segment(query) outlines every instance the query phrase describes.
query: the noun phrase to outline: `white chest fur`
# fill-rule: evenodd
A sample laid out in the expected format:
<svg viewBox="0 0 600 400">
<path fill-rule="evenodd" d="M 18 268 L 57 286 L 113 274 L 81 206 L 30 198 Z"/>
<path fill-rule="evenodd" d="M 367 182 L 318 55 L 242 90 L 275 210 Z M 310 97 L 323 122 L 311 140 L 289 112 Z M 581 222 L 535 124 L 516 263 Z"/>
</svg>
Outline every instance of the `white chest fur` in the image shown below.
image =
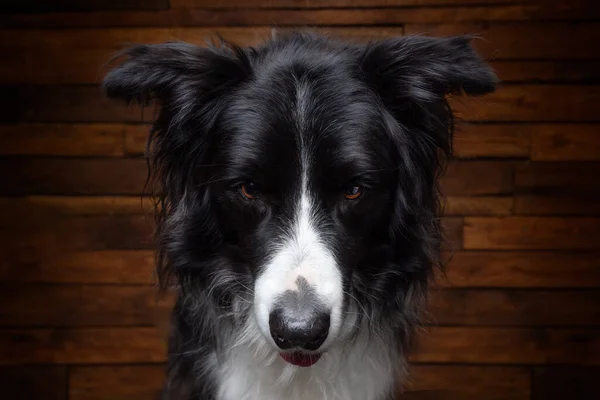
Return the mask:
<svg viewBox="0 0 600 400">
<path fill-rule="evenodd" d="M 399 377 L 398 358 L 390 351 L 390 347 L 371 336 L 370 340 L 358 338 L 345 348 L 335 348 L 330 350 L 313 366 L 306 368 L 297 367 L 287 363 L 271 351 L 268 356 L 260 349 L 250 346 L 240 346 L 229 352 L 225 359 L 219 361 L 216 377 L 218 384 L 218 400 L 383 400 Z"/>
</svg>

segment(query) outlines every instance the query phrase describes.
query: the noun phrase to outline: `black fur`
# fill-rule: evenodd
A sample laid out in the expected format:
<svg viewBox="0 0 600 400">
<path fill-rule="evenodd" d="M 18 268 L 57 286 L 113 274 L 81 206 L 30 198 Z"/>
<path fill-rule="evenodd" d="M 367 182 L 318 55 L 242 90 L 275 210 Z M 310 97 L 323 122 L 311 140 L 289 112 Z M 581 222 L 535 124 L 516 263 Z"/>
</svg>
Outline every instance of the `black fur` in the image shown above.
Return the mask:
<svg viewBox="0 0 600 400">
<path fill-rule="evenodd" d="M 214 394 L 214 384 L 204 361 L 212 352 L 218 353 L 227 331 L 238 329 L 252 309 L 234 310 L 236 297 L 252 301 L 251 287 L 269 250 L 265 244 L 277 240 L 282 228 L 290 223 L 298 190 L 297 177 L 300 166 L 297 142 L 299 137 L 310 146 L 315 165 L 310 180 L 314 192 L 319 194 L 319 223 L 343 270 L 347 304 L 355 302 L 372 331 L 394 332 L 399 354 L 410 345 L 434 267 L 440 265 L 441 234 L 437 180 L 451 151 L 453 117 L 447 101 L 447 95 L 480 95 L 493 91 L 498 79 L 471 47 L 469 37 L 435 38 L 412 36 L 358 45 L 306 33 L 296 33 L 270 41 L 259 47 L 242 49 L 226 43 L 206 48 L 183 43 L 136 46 L 126 51 L 127 60 L 107 75 L 103 85 L 107 96 L 145 104 L 155 100 L 161 107 L 150 136 L 148 152 L 152 186 L 157 196 L 157 270 L 163 288 L 172 284 L 181 290 L 173 315 L 173 331 L 170 342 L 169 375 L 164 399 L 210 399 Z M 341 202 L 339 193 L 348 182 L 357 182 L 369 189 L 359 202 Z M 312 89 L 305 116 L 298 115 L 295 84 L 302 81 Z M 237 187 L 251 180 L 261 186 L 261 201 L 249 202 L 241 198 Z"/>
</svg>

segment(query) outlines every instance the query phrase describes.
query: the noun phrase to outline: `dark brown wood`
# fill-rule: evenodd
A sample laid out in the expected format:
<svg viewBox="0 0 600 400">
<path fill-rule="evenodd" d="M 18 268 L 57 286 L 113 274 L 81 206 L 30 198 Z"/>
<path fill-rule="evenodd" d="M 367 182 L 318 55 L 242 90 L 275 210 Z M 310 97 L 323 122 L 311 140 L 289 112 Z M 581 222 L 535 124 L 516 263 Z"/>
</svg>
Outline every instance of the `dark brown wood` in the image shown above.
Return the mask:
<svg viewBox="0 0 600 400">
<path fill-rule="evenodd" d="M 586 61 L 558 60 L 544 61 L 518 61 L 492 60 L 491 64 L 501 80 L 505 83 L 514 82 L 533 82 L 586 83 L 600 83 L 600 62 L 592 60 Z"/>
<path fill-rule="evenodd" d="M 122 125 L 106 124 L 23 124 L 21 125 L 0 125 L 0 155 L 48 155 L 71 156 L 122 156 L 124 152 L 124 137 L 125 131 Z"/>
<path fill-rule="evenodd" d="M 532 150 L 531 159 L 538 161 L 600 161 L 600 125 L 588 124 L 579 124 L 575 125 L 545 125 L 535 132 L 532 136 Z"/>
<path fill-rule="evenodd" d="M 2 284 L 0 288 L 0 326 L 39 327 L 117 326 L 152 326 L 157 325 L 168 319 L 168 313 L 173 303 L 172 295 L 161 299 L 154 286 L 116 286 L 96 285 L 92 286 L 80 285 L 22 285 Z"/>
<path fill-rule="evenodd" d="M 512 213 L 513 205 L 513 197 L 497 197 L 479 196 L 475 197 L 463 196 L 453 196 L 445 199 L 444 215 L 453 216 L 494 216 L 509 215 Z"/>
<path fill-rule="evenodd" d="M 569 250 L 596 250 L 600 241 L 600 219 L 592 218 L 527 217 L 488 218 L 480 217 L 466 217 L 465 221 L 463 245 L 465 249 L 486 249 L 507 250 L 511 249 L 550 250 L 558 249 Z"/>
<path fill-rule="evenodd" d="M 529 157 L 531 144 L 531 133 L 535 129 L 535 125 L 522 124 L 458 124 L 455 130 L 454 137 L 454 152 L 457 157 L 465 158 L 488 157 L 525 158 Z"/>
<path fill-rule="evenodd" d="M 600 368 L 585 368 L 568 366 L 570 367 L 542 367 L 534 369 L 532 385 L 534 394 L 532 400 L 560 400 L 565 399 L 592 400 L 600 397 L 600 388 L 598 384 L 598 376 L 600 376 Z"/>
<path fill-rule="evenodd" d="M 113 10 L 159 10 L 168 8 L 169 4 L 167 0 L 90 0 L 83 1 L 73 0 L 61 0 L 49 2 L 42 0 L 8 0 L 3 3 L 3 12 L 31 12 L 35 13 L 42 12 L 73 11 Z"/>
<path fill-rule="evenodd" d="M 509 364 L 537 365 L 542 364 L 554 365 L 559 364 L 588 365 L 600 365 L 600 331 L 596 329 L 544 329 L 469 327 L 436 327 L 420 335 L 418 348 L 411 357 L 411 361 L 420 362 L 443 363 Z"/>
<path fill-rule="evenodd" d="M 29 251 L 12 251 L 6 249 L 0 253 L 0 281 L 5 282 L 76 283 L 142 284 L 150 284 L 155 283 L 154 274 L 154 258 L 151 250 L 70 251 L 66 252 L 54 249 L 33 252 Z"/>
<path fill-rule="evenodd" d="M 450 250 L 457 250 L 462 248 L 463 227 L 464 223 L 463 218 L 451 217 L 445 217 L 442 221 L 443 232 L 445 241 L 444 247 Z"/>
<path fill-rule="evenodd" d="M 498 59 L 599 59 L 600 55 L 594 48 L 589 46 L 589 41 L 594 41 L 600 39 L 600 31 L 596 22 L 567 23 L 557 22 L 546 22 L 542 23 L 527 23 L 458 24 L 450 23 L 435 25 L 406 24 L 406 34 L 424 34 L 440 36 L 467 34 L 475 34 L 485 40 L 474 40 L 475 47 L 487 57 Z"/>
<path fill-rule="evenodd" d="M 0 331 L 0 365 L 10 366 L 17 365 L 46 364 L 52 363 L 63 364 L 112 364 L 135 363 L 161 363 L 165 361 L 166 349 L 166 335 L 159 329 L 147 327 L 118 328 L 30 329 L 25 330 L 9 329 Z"/>
<path fill-rule="evenodd" d="M 600 253 L 576 251 L 571 253 L 559 252 L 525 252 L 505 251 L 501 252 L 477 251 L 465 251 L 453 253 L 447 268 L 446 276 L 439 278 L 438 283 L 443 286 L 459 287 L 526 288 L 600 288 Z"/>
<path fill-rule="evenodd" d="M 600 326 L 600 291 L 566 291 L 496 290 L 439 290 L 433 292 L 429 310 L 431 314 L 430 322 L 434 324 L 456 326 L 550 326 L 554 327 L 565 326 L 578 326 L 583 327 Z"/>
<path fill-rule="evenodd" d="M 69 400 L 145 400 L 158 398 L 164 380 L 165 368 L 159 365 L 150 365 L 148 366 L 127 366 L 105 367 L 75 367 L 70 370 L 69 377 Z"/>
<path fill-rule="evenodd" d="M 122 194 L 141 195 L 144 191 L 148 171 L 145 161 L 141 159 L 73 159 L 39 158 L 21 158 L 17 159 L 0 159 L 0 176 L 4 177 L 0 192 L 6 194 Z"/>
<path fill-rule="evenodd" d="M 511 367 L 465 366 L 451 365 L 447 366 L 435 365 L 415 365 L 410 369 L 411 375 L 408 389 L 419 391 L 443 391 L 458 392 L 456 399 L 467 399 L 482 398 L 493 400 L 529 400 L 530 392 L 530 373 L 527 368 Z M 439 397 L 431 397 L 436 400 Z"/>
<path fill-rule="evenodd" d="M 49 213 L 63 215 L 78 215 L 82 216 L 87 215 L 145 215 L 152 217 L 154 213 L 154 206 L 151 197 L 145 196 L 57 196 L 42 195 L 38 196 L 20 196 L 0 197 L 0 217 L 7 218 L 14 218 L 15 214 L 25 218 L 35 213 L 40 213 L 45 214 Z"/>
<path fill-rule="evenodd" d="M 442 179 L 441 186 L 441 190 L 444 195 L 451 196 L 487 195 L 511 193 L 513 189 L 513 177 L 515 164 L 511 162 L 480 161 L 451 162 Z"/>
<path fill-rule="evenodd" d="M 514 214 L 532 215 L 600 215 L 600 200 L 592 196 L 584 194 L 573 194 L 565 193 L 561 195 L 538 196 L 534 195 L 520 195 L 515 198 Z"/>
<path fill-rule="evenodd" d="M 284 0 L 280 1 L 270 0 L 219 0 L 218 7 L 271 7 L 275 6 L 280 7 L 308 7 L 312 8 L 329 7 L 353 7 L 366 6 L 370 7 L 383 6 L 416 6 L 439 5 L 447 4 L 458 5 L 497 3 L 514 3 L 516 0 Z M 211 0 L 171 0 L 171 7 L 175 8 L 184 7 L 192 7 L 205 8 L 218 6 Z"/>
<path fill-rule="evenodd" d="M 529 194 L 562 195 L 572 196 L 596 193 L 600 191 L 600 174 L 596 173 L 600 167 L 600 163 L 596 162 L 532 162 L 530 163 L 523 163 L 518 166 L 515 173 L 515 180 L 516 190 L 520 192 Z M 595 201 L 594 197 L 589 197 L 590 202 Z"/>
<path fill-rule="evenodd" d="M 63 400 L 67 399 L 67 367 L 54 366 L 56 367 L 4 367 L 0 368 L 0 386 L 3 398 L 13 400 L 30 400 L 34 399 Z"/>
</svg>

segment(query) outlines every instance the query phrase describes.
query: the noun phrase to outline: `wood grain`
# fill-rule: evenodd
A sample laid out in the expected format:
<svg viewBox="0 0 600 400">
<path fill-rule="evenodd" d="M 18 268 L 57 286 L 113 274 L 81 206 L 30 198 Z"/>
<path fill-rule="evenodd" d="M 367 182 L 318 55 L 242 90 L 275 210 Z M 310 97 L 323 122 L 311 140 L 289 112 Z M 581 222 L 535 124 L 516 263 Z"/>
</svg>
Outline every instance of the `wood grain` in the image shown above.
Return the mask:
<svg viewBox="0 0 600 400">
<path fill-rule="evenodd" d="M 88 215 L 145 215 L 152 218 L 154 211 L 154 205 L 151 197 L 144 196 L 67 196 L 33 195 L 35 196 L 18 196 L 0 197 L 0 217 L 10 218 L 16 215 L 21 216 L 25 218 L 33 214 L 45 214 L 50 213 L 63 216 L 69 216 L 78 215 L 83 216 Z"/>
<path fill-rule="evenodd" d="M 63 364 L 109 364 L 132 363 L 160 363 L 165 361 L 166 348 L 165 343 L 165 335 L 159 330 L 155 328 L 137 327 L 121 328 L 30 329 L 9 329 L 0 331 L 0 365 Z"/>
<path fill-rule="evenodd" d="M 568 196 L 585 195 L 589 195 L 596 193 L 600 190 L 600 174 L 595 173 L 600 166 L 599 162 L 531 162 L 518 165 L 515 172 L 515 182 L 516 190 L 525 194 L 564 195 Z M 594 202 L 594 198 L 590 197 L 589 200 Z"/>
<path fill-rule="evenodd" d="M 160 298 L 155 287 L 147 286 L 63 285 L 47 285 L 33 284 L 16 286 L 5 284 L 0 286 L 0 326 L 37 327 L 136 326 L 155 326 L 168 319 L 168 313 L 173 304 L 172 296 Z"/>
<path fill-rule="evenodd" d="M 95 10 L 158 10 L 168 8 L 168 0 L 163 0 L 87 0 L 83 2 L 75 0 L 62 0 L 50 2 L 42 0 L 8 0 L 3 4 L 4 12 L 45 12 Z"/>
<path fill-rule="evenodd" d="M 566 193 L 562 194 L 542 196 L 530 195 L 519 195 L 515 198 L 514 213 L 524 215 L 584 215 L 600 215 L 600 200 L 593 196 L 582 194 Z"/>
<path fill-rule="evenodd" d="M 219 0 L 218 7 L 271 7 L 275 6 L 280 7 L 306 7 L 310 8 L 329 7 L 352 7 L 367 6 L 371 7 L 384 6 L 421 6 L 451 4 L 466 4 L 511 3 L 515 0 L 284 0 L 280 1 L 270 0 Z M 184 7 L 196 7 L 200 8 L 217 6 L 212 0 L 171 0 L 171 7 L 175 8 Z"/>
<path fill-rule="evenodd" d="M 415 362 L 451 363 L 502 364 L 516 364 L 531 365 L 542 364 L 553 365 L 562 364 L 585 365 L 598 365 L 600 361 L 600 331 L 593 329 L 537 329 L 515 328 L 449 327 L 437 327 L 430 329 L 429 333 L 420 334 L 418 349 L 410 358 Z"/>
<path fill-rule="evenodd" d="M 483 161 L 450 162 L 441 182 L 441 190 L 444 195 L 451 196 L 483 195 L 512 193 L 513 187 L 513 177 L 515 164 L 511 162 Z"/>
<path fill-rule="evenodd" d="M 535 130 L 535 126 L 522 124 L 459 124 L 454 134 L 454 150 L 455 156 L 462 158 L 490 157 L 509 158 L 525 158 L 529 157 L 531 144 L 531 133 Z"/>
<path fill-rule="evenodd" d="M 0 282 L 79 283 L 144 284 L 156 283 L 153 275 L 154 267 L 154 258 L 151 250 L 111 250 L 89 251 L 71 251 L 65 252 L 54 249 L 44 251 L 31 252 L 18 251 L 12 252 L 5 248 L 0 254 Z"/>
<path fill-rule="evenodd" d="M 439 365 L 416 365 L 411 368 L 410 384 L 408 386 L 409 390 L 423 391 L 428 390 L 442 390 L 456 392 L 463 396 L 471 395 L 475 398 L 484 398 L 492 400 L 528 400 L 530 395 L 530 374 L 527 368 L 511 367 L 506 367 Z M 457 399 L 463 398 L 458 395 Z"/>
<path fill-rule="evenodd" d="M 446 277 L 438 280 L 440 285 L 456 287 L 529 288 L 600 288 L 600 253 L 576 251 L 571 253 L 559 252 L 488 251 L 465 251 L 454 253 L 447 267 Z"/>
<path fill-rule="evenodd" d="M 600 161 L 600 125 L 586 124 L 578 124 L 576 125 L 546 125 L 542 128 L 538 130 L 532 135 L 532 148 L 531 159 L 538 161 Z"/>
<path fill-rule="evenodd" d="M 69 400 L 145 400 L 157 398 L 162 388 L 165 372 L 165 367 L 157 365 L 150 365 L 146 366 L 127 366 L 73 367 L 69 373 Z"/>
<path fill-rule="evenodd" d="M 499 218 L 467 217 L 465 220 L 463 245 L 465 249 L 476 249 L 517 250 L 521 249 L 552 250 L 558 249 L 567 250 L 596 250 L 600 241 L 600 219 L 588 218 L 530 217 L 513 217 Z"/>
<path fill-rule="evenodd" d="M 509 215 L 512 213 L 513 203 L 513 197 L 498 197 L 480 196 L 474 197 L 464 196 L 453 196 L 447 198 L 445 204 L 444 215 L 453 216 L 496 216 Z"/>
<path fill-rule="evenodd" d="M 517 326 L 524 327 L 531 326 L 560 327 L 577 326 L 581 327 L 600 326 L 600 308 L 596 305 L 600 304 L 600 291 L 582 291 L 574 290 L 570 291 L 495 290 L 439 290 L 433 292 L 429 310 L 432 315 L 430 319 L 431 323 L 442 325 L 459 326 Z"/>
<path fill-rule="evenodd" d="M 515 82 L 543 83 L 546 82 L 569 83 L 598 83 L 600 80 L 600 62 L 595 60 L 575 61 L 570 60 L 532 61 L 523 60 L 521 61 L 491 60 L 491 64 L 493 68 L 504 83 Z"/>
</svg>

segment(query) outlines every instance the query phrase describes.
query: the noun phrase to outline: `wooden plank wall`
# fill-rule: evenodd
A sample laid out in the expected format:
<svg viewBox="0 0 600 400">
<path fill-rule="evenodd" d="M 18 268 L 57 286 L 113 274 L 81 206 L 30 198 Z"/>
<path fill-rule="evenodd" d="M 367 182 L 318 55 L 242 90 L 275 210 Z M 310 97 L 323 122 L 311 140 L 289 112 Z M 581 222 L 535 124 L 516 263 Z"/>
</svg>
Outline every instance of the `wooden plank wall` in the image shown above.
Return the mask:
<svg viewBox="0 0 600 400">
<path fill-rule="evenodd" d="M 97 87 L 111 54 L 127 42 L 155 43 L 175 38 L 199 42 L 213 31 L 246 45 L 268 36 L 270 24 L 280 29 L 303 25 L 357 39 L 424 32 L 443 35 L 470 32 L 484 37 L 475 46 L 489 59 L 505 82 L 499 91 L 482 102 L 455 101 L 456 110 L 465 121 L 457 133 L 455 149 L 458 159 L 451 164 L 442 186 L 448 198 L 447 229 L 454 253 L 447 277 L 432 294 L 431 327 L 422 335 L 418 348 L 411 356 L 414 366 L 411 390 L 453 390 L 477 399 L 600 399 L 600 200 L 600 28 L 600 11 L 594 0 L 146 0 L 102 0 L 74 1 L 8 0 L 0 17 L 0 241 L 0 392 L 5 399 L 136 400 L 153 398 L 161 386 L 166 315 L 170 300 L 157 301 L 152 279 L 151 220 L 148 204 L 138 197 L 147 176 L 142 154 L 150 113 L 104 101 Z"/>
</svg>

